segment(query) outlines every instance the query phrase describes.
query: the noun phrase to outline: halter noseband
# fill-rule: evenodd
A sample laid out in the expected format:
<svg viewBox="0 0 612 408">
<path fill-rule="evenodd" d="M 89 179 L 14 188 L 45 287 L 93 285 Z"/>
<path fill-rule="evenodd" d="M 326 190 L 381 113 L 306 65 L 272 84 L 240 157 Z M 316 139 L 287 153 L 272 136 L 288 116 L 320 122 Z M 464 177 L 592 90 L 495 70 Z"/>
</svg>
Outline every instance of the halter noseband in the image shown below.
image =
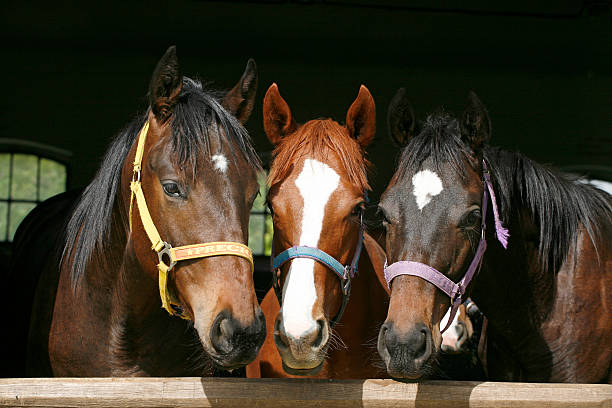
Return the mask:
<svg viewBox="0 0 612 408">
<path fill-rule="evenodd" d="M 342 303 L 338 312 L 334 318 L 329 322 L 332 329 L 340 319 L 343 314 L 349 300 L 351 287 L 352 278 L 358 273 L 358 263 L 363 246 L 364 226 L 363 218 L 365 209 L 361 208 L 359 234 L 358 241 L 351 264 L 344 266 L 333 257 L 325 252 L 315 247 L 305 246 L 294 246 L 282 252 L 276 256 L 272 252 L 272 282 L 278 302 L 282 307 L 282 293 L 279 282 L 279 270 L 282 265 L 291 260 L 297 258 L 303 258 L 312 259 L 322 264 L 335 273 L 338 278 L 339 278 L 343 296 Z M 368 201 L 367 192 L 365 198 L 366 204 Z"/>
<path fill-rule="evenodd" d="M 497 238 L 505 249 L 507 246 L 509 234 L 508 230 L 503 227 L 500 220 L 495 196 L 490 177 L 485 161 L 483 159 L 483 181 L 484 185 L 482 205 L 481 237 L 473 259 L 462 279 L 457 283 L 454 282 L 445 275 L 434 268 L 428 265 L 419 262 L 409 261 L 399 261 L 387 266 L 385 261 L 384 274 L 389 288 L 391 288 L 391 282 L 396 276 L 403 275 L 417 276 L 431 283 L 441 290 L 450 297 L 451 303 L 451 312 L 446 326 L 441 332 L 445 332 L 452 322 L 459 306 L 462 302 L 467 287 L 475 274 L 480 268 L 487 245 L 485 233 L 486 229 L 486 218 L 489 193 L 490 195 L 495 222 L 496 232 Z"/>
<path fill-rule="evenodd" d="M 173 247 L 168 243 L 162 240 L 150 215 L 142 189 L 141 182 L 141 171 L 144 148 L 150 122 L 146 121 L 138 136 L 138 143 L 133 166 L 133 175 L 130 187 L 131 191 L 129 214 L 130 231 L 132 231 L 132 215 L 134 196 L 139 210 L 140 218 L 148 237 L 152 244 L 152 249 L 157 253 L 159 261 L 157 265 L 159 274 L 158 276 L 159 290 L 162 306 L 171 315 L 175 315 L 187 320 L 191 319 L 184 312 L 179 300 L 167 289 L 167 280 L 168 274 L 174 267 L 178 261 L 191 259 L 225 255 L 237 256 L 248 260 L 251 266 L 251 273 L 254 269 L 252 253 L 248 246 L 235 242 L 211 242 L 177 247 Z"/>
</svg>

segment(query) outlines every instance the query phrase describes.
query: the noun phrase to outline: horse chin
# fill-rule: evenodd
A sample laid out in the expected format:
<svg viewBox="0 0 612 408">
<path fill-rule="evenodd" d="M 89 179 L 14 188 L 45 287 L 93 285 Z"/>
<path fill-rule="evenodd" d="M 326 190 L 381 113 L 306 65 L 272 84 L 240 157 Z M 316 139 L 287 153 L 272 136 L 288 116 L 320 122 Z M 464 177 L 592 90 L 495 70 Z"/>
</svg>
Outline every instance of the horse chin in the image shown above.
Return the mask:
<svg viewBox="0 0 612 408">
<path fill-rule="evenodd" d="M 235 348 L 227 354 L 221 354 L 214 350 L 209 344 L 208 348 L 201 337 L 201 342 L 206 353 L 217 368 L 228 371 L 244 367 L 254 361 L 259 351 L 261 346 Z"/>
<path fill-rule="evenodd" d="M 256 354 L 251 358 L 245 359 L 237 362 L 233 361 L 227 361 L 222 357 L 213 356 L 209 354 L 213 362 L 218 369 L 220 369 L 231 372 L 235 369 L 238 369 L 244 367 L 252 362 L 255 358 Z"/>
<path fill-rule="evenodd" d="M 317 353 L 313 353 L 309 355 L 303 355 L 299 358 L 296 358 L 289 349 L 284 350 L 276 348 L 281 356 L 283 369 L 289 374 L 296 375 L 315 375 L 319 373 L 325 360 L 325 346 L 324 349 Z"/>
<path fill-rule="evenodd" d="M 422 366 L 417 368 L 412 364 L 401 366 L 397 364 L 392 364 L 386 363 L 387 373 L 393 378 L 397 380 L 401 380 L 410 382 L 414 382 L 423 380 L 427 379 L 427 378 L 432 370 L 428 369 L 427 366 Z"/>
<path fill-rule="evenodd" d="M 293 375 L 307 376 L 320 374 L 319 373 L 323 366 L 324 361 L 320 361 L 322 362 L 317 366 L 313 368 L 293 368 L 286 365 L 284 361 L 282 363 L 283 370 L 287 373 Z"/>
</svg>

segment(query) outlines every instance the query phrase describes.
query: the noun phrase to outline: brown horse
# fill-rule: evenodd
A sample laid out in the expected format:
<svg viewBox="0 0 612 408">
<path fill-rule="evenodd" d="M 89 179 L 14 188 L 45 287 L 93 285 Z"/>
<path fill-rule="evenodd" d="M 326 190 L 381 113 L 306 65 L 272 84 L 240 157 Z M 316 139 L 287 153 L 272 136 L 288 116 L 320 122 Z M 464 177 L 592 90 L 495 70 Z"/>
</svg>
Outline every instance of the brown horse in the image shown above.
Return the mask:
<svg viewBox="0 0 612 408">
<path fill-rule="evenodd" d="M 397 170 L 383 196 L 379 207 L 385 218 L 388 267 L 385 272 L 392 289 L 388 317 L 379 334 L 378 350 L 391 376 L 418 380 L 432 372 L 440 349 L 440 319 L 449 305 L 449 292 L 453 304 L 470 294 L 488 319 L 488 371 L 491 378 L 498 380 L 554 382 L 611 382 L 612 378 L 612 203 L 610 195 L 588 185 L 580 184 L 521 155 L 488 146 L 491 126 L 486 108 L 474 94 L 470 93 L 467 109 L 458 120 L 444 113 L 430 115 L 416 136 L 410 106 L 402 89 L 394 99 L 389 110 L 390 126 L 394 138 L 405 145 Z M 502 226 L 502 219 L 510 234 L 509 242 Z"/>
<path fill-rule="evenodd" d="M 252 109 L 257 80 L 255 64 L 250 60 L 239 83 L 219 101 L 199 83 L 180 74 L 175 48 L 171 46 L 158 64 L 150 81 L 148 113 L 137 117 L 112 143 L 95 178 L 66 213 L 67 219 L 61 264 L 51 256 L 44 266 L 34 302 L 29 340 L 27 369 L 29 375 L 82 376 L 162 376 L 209 375 L 213 366 L 229 369 L 245 365 L 254 359 L 265 337 L 265 321 L 255 295 L 249 251 L 245 247 L 250 207 L 258 191 L 257 175 L 261 166 L 243 126 Z M 17 234 L 14 272 L 24 274 L 39 260 L 34 247 L 20 244 L 26 233 L 58 240 L 59 230 L 33 230 L 33 226 L 46 224 L 29 219 L 23 232 Z M 172 265 L 189 251 L 245 252 L 239 256 L 217 256 L 191 259 Z M 178 245 L 209 243 L 186 248 L 181 256 Z M 160 308 L 160 296 L 168 311 Z"/>
<path fill-rule="evenodd" d="M 274 270 L 273 280 L 278 280 L 278 301 L 274 290 L 269 291 L 262 303 L 268 329 L 268 336 L 256 361 L 246 368 L 249 377 L 288 377 L 294 375 L 308 375 L 326 378 L 364 378 L 379 376 L 379 369 L 372 365 L 373 344 L 379 324 L 384 320 L 388 299 L 382 274 L 384 252 L 371 236 L 363 232 L 362 216 L 369 187 L 366 174 L 368 165 L 364 150 L 375 135 L 375 105 L 370 92 L 363 85 L 347 114 L 345 127 L 330 119 L 312 120 L 300 126 L 294 121 L 289 107 L 274 83 L 268 90 L 264 100 L 264 127 L 269 140 L 276 146 L 269 178 L 268 204 L 273 214 L 275 262 L 289 251 L 307 251 L 306 256 L 287 257 L 279 265 L 279 277 Z M 363 236 L 365 248 L 359 260 L 359 274 L 351 280 L 350 268 L 342 265 L 355 265 Z M 377 266 L 378 275 L 374 272 L 372 264 Z M 336 320 L 339 324 L 331 331 Z"/>
</svg>

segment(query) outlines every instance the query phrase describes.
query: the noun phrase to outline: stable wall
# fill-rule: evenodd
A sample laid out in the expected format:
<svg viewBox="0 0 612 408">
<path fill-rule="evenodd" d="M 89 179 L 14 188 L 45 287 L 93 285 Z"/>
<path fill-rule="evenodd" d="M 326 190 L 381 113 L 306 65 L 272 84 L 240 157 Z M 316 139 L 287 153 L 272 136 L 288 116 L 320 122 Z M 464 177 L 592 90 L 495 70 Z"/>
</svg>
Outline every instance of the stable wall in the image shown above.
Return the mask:
<svg viewBox="0 0 612 408">
<path fill-rule="evenodd" d="M 298 3 L 274 2 L 263 3 L 182 1 L 152 5 L 98 4 L 98 8 L 81 5 L 25 5 L 20 3 L 3 5 L 0 30 L 4 39 L 1 71 L 5 98 L 0 98 L 0 137 L 28 139 L 73 151 L 71 187 L 85 185 L 94 174 L 111 137 L 138 111 L 146 107 L 145 95 L 153 67 L 168 46 L 176 43 L 184 72 L 213 82 L 214 88 L 230 88 L 238 80 L 249 56 L 257 60 L 260 76 L 256 107 L 247 125 L 259 152 L 272 150 L 263 131 L 261 106 L 265 90 L 275 81 L 298 121 L 330 116 L 342 122 L 361 84 L 368 86 L 377 104 L 377 136 L 368 153 L 376 168 L 372 178 L 375 201 L 392 175 L 398 150 L 389 143 L 385 121 L 388 103 L 398 87 L 406 87 L 420 119 L 441 105 L 453 113 L 462 110 L 468 90 L 474 90 L 488 107 L 493 122 L 493 143 L 522 152 L 539 161 L 562 166 L 599 166 L 599 177 L 612 176 L 612 33 L 609 7 L 592 8 L 592 2 L 538 3 L 520 10 L 447 9 L 442 2 L 433 2 L 428 9 L 419 9 L 419 2 L 392 2 L 405 8 L 369 7 L 315 1 Z"/>
</svg>

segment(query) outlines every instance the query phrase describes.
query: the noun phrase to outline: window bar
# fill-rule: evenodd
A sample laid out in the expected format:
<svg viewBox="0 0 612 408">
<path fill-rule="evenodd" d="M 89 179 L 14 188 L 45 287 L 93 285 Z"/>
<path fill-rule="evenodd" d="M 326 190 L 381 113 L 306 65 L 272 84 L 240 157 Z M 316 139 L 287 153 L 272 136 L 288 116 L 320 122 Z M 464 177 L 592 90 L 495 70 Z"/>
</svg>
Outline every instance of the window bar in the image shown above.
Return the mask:
<svg viewBox="0 0 612 408">
<path fill-rule="evenodd" d="M 13 155 L 11 152 L 9 163 L 9 183 L 8 187 L 7 208 L 7 217 L 5 241 L 10 241 L 10 235 L 9 237 L 10 227 L 11 200 L 12 192 L 13 170 Z"/>
<path fill-rule="evenodd" d="M 38 203 L 41 201 L 40 198 L 40 191 L 41 163 L 41 158 L 42 157 L 38 156 L 37 167 L 37 171 L 36 190 L 36 203 Z"/>
</svg>

